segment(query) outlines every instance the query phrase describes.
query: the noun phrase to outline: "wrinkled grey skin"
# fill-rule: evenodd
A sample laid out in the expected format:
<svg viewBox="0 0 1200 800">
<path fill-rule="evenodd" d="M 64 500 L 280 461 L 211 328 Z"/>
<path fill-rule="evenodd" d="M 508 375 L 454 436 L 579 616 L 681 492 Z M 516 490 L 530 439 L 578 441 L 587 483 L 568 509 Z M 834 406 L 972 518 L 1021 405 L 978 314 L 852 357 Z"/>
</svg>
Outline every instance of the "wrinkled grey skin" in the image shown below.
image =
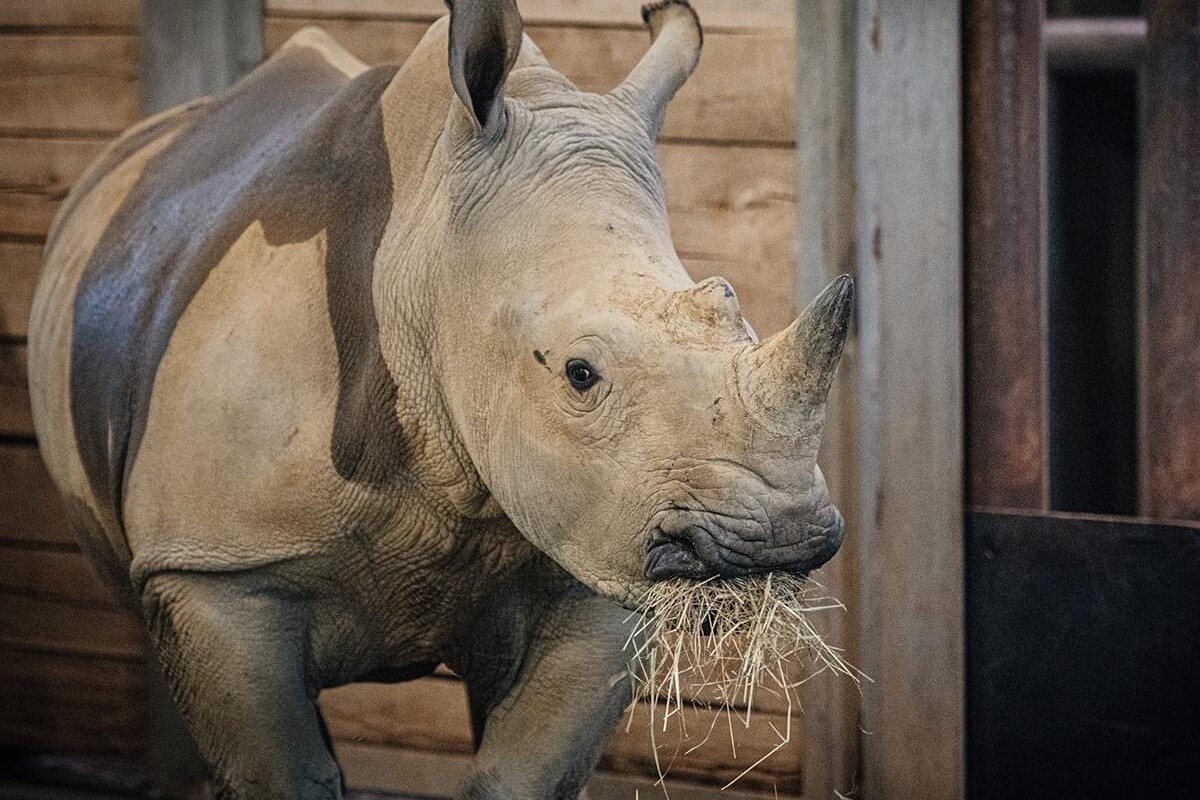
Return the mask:
<svg viewBox="0 0 1200 800">
<path fill-rule="evenodd" d="M 341 780 L 315 703 L 319 689 L 356 680 L 405 680 L 446 663 L 466 680 L 479 755 L 464 798 L 576 797 L 629 696 L 623 647 L 638 598 L 653 579 L 811 570 L 834 554 L 843 528 L 815 462 L 825 400 L 845 337 L 852 302 L 849 279 L 836 280 L 785 332 L 759 345 L 723 279 L 692 284 L 671 245 L 653 144 L 666 104 L 696 64 L 701 42 L 699 23 L 684 2 L 668 2 L 646 10 L 654 44 L 625 82 L 607 96 L 578 93 L 523 36 L 514 3 L 458 0 L 396 75 L 366 69 L 319 31 L 305 30 L 222 100 L 168 113 L 131 131 L 84 177 L 54 227 L 31 326 L 30 373 L 38 440 L 86 551 L 145 616 L 173 693 L 224 798 L 336 798 Z M 378 126 L 378 164 L 330 201 L 308 169 L 347 156 L 339 141 Z M 358 117 L 319 102 L 294 121 L 286 113 L 312 93 L 313 74 L 358 98 Z M 196 165 L 210 139 L 249 155 L 229 166 Z M 168 288 L 144 294 L 143 273 Z"/>
</svg>

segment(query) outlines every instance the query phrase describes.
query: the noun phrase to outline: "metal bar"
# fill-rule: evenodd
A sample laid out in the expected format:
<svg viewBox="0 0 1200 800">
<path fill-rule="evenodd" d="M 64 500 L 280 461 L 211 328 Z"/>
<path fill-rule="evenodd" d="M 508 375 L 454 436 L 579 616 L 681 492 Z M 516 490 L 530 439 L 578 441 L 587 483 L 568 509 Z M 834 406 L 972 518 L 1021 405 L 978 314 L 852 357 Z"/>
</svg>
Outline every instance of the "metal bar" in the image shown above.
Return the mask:
<svg viewBox="0 0 1200 800">
<path fill-rule="evenodd" d="M 1140 509 L 1145 515 L 1170 519 L 1200 519 L 1200 374 L 1200 212 L 1200 158 L 1196 157 L 1200 134 L 1200 0 L 1150 0 L 1146 8 L 1150 34 L 1141 78 L 1140 343 Z"/>
<path fill-rule="evenodd" d="M 1136 70 L 1140 65 L 1146 45 L 1147 23 L 1143 18 L 1065 18 L 1045 20 L 1042 30 L 1046 64 L 1051 71 L 1066 72 L 1090 72 L 1110 70 Z"/>
<path fill-rule="evenodd" d="M 966 482 L 969 503 L 1001 507 L 1036 509 L 1048 507 L 1047 359 L 1045 225 L 1045 72 L 1042 59 L 1043 4 L 1016 0 L 969 0 L 965 6 L 966 109 L 965 146 L 966 240 L 965 287 L 967 435 L 968 467 Z"/>
</svg>

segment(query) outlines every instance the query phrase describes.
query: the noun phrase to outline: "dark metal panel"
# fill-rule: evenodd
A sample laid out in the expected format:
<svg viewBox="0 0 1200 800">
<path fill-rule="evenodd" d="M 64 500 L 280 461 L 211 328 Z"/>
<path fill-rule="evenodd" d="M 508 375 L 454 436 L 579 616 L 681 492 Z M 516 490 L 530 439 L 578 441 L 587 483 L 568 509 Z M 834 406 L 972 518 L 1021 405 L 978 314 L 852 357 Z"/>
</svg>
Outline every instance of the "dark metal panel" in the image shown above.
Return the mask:
<svg viewBox="0 0 1200 800">
<path fill-rule="evenodd" d="M 1200 526 L 1163 524 L 1113 517 L 973 512 L 967 523 L 968 761 L 971 799 L 1010 798 L 1200 797 L 1200 771 L 1194 767 L 1200 741 Z"/>
<path fill-rule="evenodd" d="M 142 110 L 146 115 L 228 87 L 263 59 L 262 0 L 143 0 Z"/>
<path fill-rule="evenodd" d="M 1142 75 L 1142 299 L 1141 511 L 1149 516 L 1200 520 L 1200 0 L 1147 0 L 1148 37 Z"/>
<path fill-rule="evenodd" d="M 966 262 L 965 266 L 968 499 L 973 504 L 1022 508 L 1047 507 L 1046 363 L 1043 140 L 1044 76 L 1041 40 L 1043 3 L 1018 0 L 969 0 L 965 7 L 966 108 L 965 113 Z"/>
</svg>

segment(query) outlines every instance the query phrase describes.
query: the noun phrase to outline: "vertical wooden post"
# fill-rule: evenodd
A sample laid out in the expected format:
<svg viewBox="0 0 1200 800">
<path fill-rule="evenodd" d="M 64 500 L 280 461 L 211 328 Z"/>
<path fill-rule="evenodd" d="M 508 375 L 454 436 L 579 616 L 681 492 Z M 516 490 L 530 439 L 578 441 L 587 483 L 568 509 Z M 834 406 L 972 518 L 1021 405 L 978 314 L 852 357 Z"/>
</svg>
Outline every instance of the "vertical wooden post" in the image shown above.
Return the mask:
<svg viewBox="0 0 1200 800">
<path fill-rule="evenodd" d="M 1200 261 L 1200 75 L 1200 0 L 1147 0 L 1148 33 L 1141 82 L 1142 119 L 1141 236 L 1142 245 L 1141 304 L 1140 493 L 1141 511 L 1148 516 L 1173 519 L 1200 519 Z"/>
<path fill-rule="evenodd" d="M 860 695 L 835 680 L 816 682 L 808 699 L 805 797 L 828 799 L 837 792 L 858 798 L 958 798 L 964 793 L 964 675 L 963 632 L 961 220 L 959 10 L 955 0 L 833 2 L 797 3 L 800 56 L 800 284 L 806 290 L 848 265 L 858 284 L 856 330 L 830 416 L 824 457 L 847 517 L 847 544 L 821 576 L 846 600 L 849 618 L 833 634 L 871 678 Z"/>
<path fill-rule="evenodd" d="M 798 233 L 797 307 L 803 307 L 829 280 L 841 273 L 857 274 L 856 249 L 854 132 L 855 128 L 855 56 L 859 15 L 856 3 L 845 0 L 801 0 L 797 4 L 797 94 L 800 110 L 798 116 L 796 193 Z M 859 617 L 861 540 L 858 534 L 860 514 L 855 498 L 860 479 L 857 448 L 860 359 L 857 330 L 853 328 L 829 400 L 820 460 L 833 496 L 846 516 L 849 534 L 836 558 L 821 570 L 821 579 L 831 594 L 848 602 L 848 613 L 827 619 L 826 637 L 846 649 L 852 663 L 860 664 Z M 857 798 L 853 790 L 859 783 L 859 693 L 851 683 L 839 677 L 823 676 L 810 683 L 804 699 L 805 753 L 803 783 L 805 798 L 828 800 L 840 794 Z"/>
<path fill-rule="evenodd" d="M 965 178 L 966 255 L 964 277 L 966 326 L 967 482 L 968 502 L 973 505 L 1037 509 L 1048 508 L 1049 497 L 1045 237 L 1044 122 L 1045 70 L 1041 40 L 1044 3 L 1019 0 L 969 0 L 965 5 Z"/>
<path fill-rule="evenodd" d="M 228 87 L 263 59 L 262 0 L 143 0 L 142 55 L 142 111 L 149 114 Z"/>
</svg>

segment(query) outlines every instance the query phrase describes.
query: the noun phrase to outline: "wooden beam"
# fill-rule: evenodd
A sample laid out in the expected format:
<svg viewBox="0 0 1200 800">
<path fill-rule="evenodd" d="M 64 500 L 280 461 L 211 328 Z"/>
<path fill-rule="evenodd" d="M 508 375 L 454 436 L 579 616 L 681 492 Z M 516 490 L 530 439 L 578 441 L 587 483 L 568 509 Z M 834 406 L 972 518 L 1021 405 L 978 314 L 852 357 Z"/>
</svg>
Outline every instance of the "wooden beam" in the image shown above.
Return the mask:
<svg viewBox="0 0 1200 800">
<path fill-rule="evenodd" d="M 150 114 L 227 87 L 259 63 L 263 57 L 261 0 L 144 0 L 142 14 L 142 112 Z"/>
<path fill-rule="evenodd" d="M 318 16 L 348 18 L 404 19 L 427 23 L 447 13 L 443 0 L 265 0 L 264 4 L 267 14 L 273 16 Z M 618 2 L 607 0 L 521 0 L 520 7 L 525 23 L 549 23 L 575 27 L 619 26 L 630 28 L 642 28 L 638 2 Z M 691 0 L 706 29 L 789 28 L 792 22 L 793 0 L 739 0 L 735 4 L 725 0 Z"/>
<path fill-rule="evenodd" d="M 847 544 L 821 575 L 840 592 L 854 619 L 839 631 L 857 663 L 872 679 L 859 698 L 842 684 L 828 682 L 814 691 L 817 710 L 809 728 L 805 797 L 958 798 L 964 794 L 962 530 L 961 225 L 959 6 L 952 0 L 913 2 L 827 2 L 798 4 L 802 76 L 820 60 L 815 123 L 800 110 L 801 288 L 808 292 L 835 271 L 852 270 L 858 286 L 856 332 L 834 406 L 825 456 L 847 519 Z M 812 98 L 806 78 L 800 97 Z"/>
<path fill-rule="evenodd" d="M 1200 201 L 1200 161 L 1196 150 L 1200 137 L 1200 0 L 1148 0 L 1146 7 L 1148 34 L 1141 84 L 1141 322 L 1140 359 L 1142 373 L 1140 399 L 1140 507 L 1144 514 L 1165 519 L 1200 519 L 1200 368 Z"/>
<path fill-rule="evenodd" d="M 1044 128 L 1045 78 L 1041 37 L 1044 4 L 1016 0 L 970 0 L 966 4 L 965 192 L 966 242 L 964 279 L 966 328 L 967 494 L 972 505 L 1037 509 L 1049 506 L 1045 223 L 1046 199 Z"/>
</svg>

